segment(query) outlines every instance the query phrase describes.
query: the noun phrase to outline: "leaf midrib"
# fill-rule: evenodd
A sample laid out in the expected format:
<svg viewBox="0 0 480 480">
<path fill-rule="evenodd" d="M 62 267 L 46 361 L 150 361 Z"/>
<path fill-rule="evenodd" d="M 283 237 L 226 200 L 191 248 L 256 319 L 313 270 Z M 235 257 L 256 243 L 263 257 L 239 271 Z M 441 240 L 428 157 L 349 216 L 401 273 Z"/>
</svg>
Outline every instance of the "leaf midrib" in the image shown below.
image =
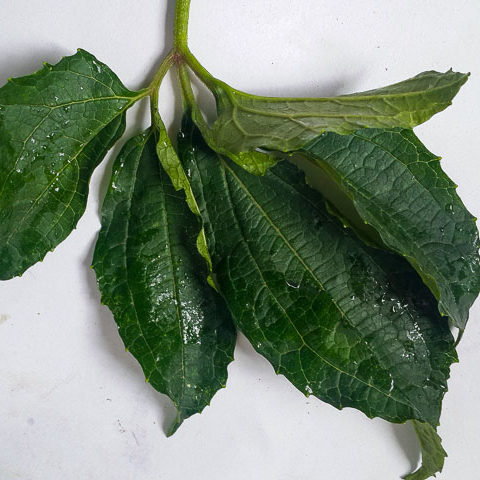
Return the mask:
<svg viewBox="0 0 480 480">
<path fill-rule="evenodd" d="M 124 257 L 125 277 L 125 281 L 135 315 L 135 319 L 142 337 L 152 357 L 154 366 L 156 364 L 155 355 L 144 333 L 139 317 L 134 296 L 129 283 L 130 278 L 127 255 L 130 236 L 130 215 L 127 215 L 124 242 Z M 149 137 L 149 135 L 142 139 L 141 145 L 142 145 L 138 152 L 135 163 L 135 170 L 132 176 L 133 180 L 128 199 L 128 210 L 130 213 L 133 198 L 137 181 L 137 175 L 144 149 Z M 112 215 L 112 221 L 114 216 Z M 111 221 L 109 226 L 111 226 Z M 150 376 L 152 372 L 148 375 Z"/>
<path fill-rule="evenodd" d="M 165 216 L 164 231 L 167 238 L 166 246 L 167 246 L 171 270 L 171 274 L 174 294 L 175 298 L 174 302 L 178 323 L 179 335 L 182 353 L 181 355 L 182 361 L 182 389 L 179 402 L 178 403 L 173 400 L 178 410 L 182 398 L 183 400 L 186 384 L 185 357 L 184 333 L 183 331 L 182 316 L 180 310 L 180 305 L 181 305 L 178 286 L 177 285 L 177 280 L 175 276 L 175 269 L 171 246 L 171 238 L 168 209 L 167 210 L 166 201 L 167 194 L 165 191 L 165 186 L 164 179 L 161 177 L 162 187 L 162 193 L 164 197 L 163 207 Z M 162 168 L 159 161 L 157 167 L 158 169 Z M 159 177 L 161 172 L 159 170 Z"/>
<path fill-rule="evenodd" d="M 378 94 L 364 95 L 354 94 L 349 94 L 333 97 L 306 97 L 302 98 L 294 97 L 275 97 L 252 95 L 232 88 L 225 84 L 223 92 L 226 92 L 232 103 L 236 104 L 240 103 L 236 99 L 236 95 L 252 100 L 263 101 L 269 103 L 278 103 L 282 102 L 303 103 L 308 102 L 321 103 L 334 101 L 353 100 L 362 100 L 371 101 L 373 97 L 377 99 L 382 98 L 397 98 L 406 96 L 423 95 L 427 92 L 432 92 L 446 88 L 451 88 L 461 81 L 465 77 L 462 77 L 440 86 L 435 86 L 427 89 L 408 92 L 404 92 L 376 95 Z M 383 88 L 388 88 L 399 84 L 397 83 Z M 413 80 L 413 78 L 404 81 Z M 376 90 L 370 90 L 373 92 Z"/>
</svg>

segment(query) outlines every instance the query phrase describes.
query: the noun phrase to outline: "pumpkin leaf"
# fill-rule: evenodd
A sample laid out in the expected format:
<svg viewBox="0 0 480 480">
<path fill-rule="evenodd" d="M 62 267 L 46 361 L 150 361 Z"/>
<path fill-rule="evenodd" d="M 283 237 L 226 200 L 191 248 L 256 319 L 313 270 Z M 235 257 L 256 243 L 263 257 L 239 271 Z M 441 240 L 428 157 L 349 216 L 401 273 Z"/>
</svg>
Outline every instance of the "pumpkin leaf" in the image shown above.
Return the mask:
<svg viewBox="0 0 480 480">
<path fill-rule="evenodd" d="M 188 208 L 183 192 L 176 192 L 169 178 L 162 168 L 156 154 L 156 140 L 152 129 L 128 141 L 116 160 L 109 189 L 103 206 L 102 225 L 95 251 L 93 264 L 102 295 L 102 302 L 110 308 L 118 325 L 120 334 L 127 348 L 139 362 L 149 383 L 157 390 L 168 395 L 173 401 L 179 413 L 168 434 L 173 433 L 187 417 L 203 410 L 217 390 L 225 386 L 228 365 L 232 359 L 236 335 L 230 315 L 223 300 L 206 282 L 208 271 L 206 263 L 197 250 L 196 241 L 200 226 L 199 220 Z"/>
<path fill-rule="evenodd" d="M 252 175 L 210 150 L 189 120 L 185 120 L 180 155 L 185 168 L 191 171 L 190 183 L 201 212 L 217 285 L 228 305 L 237 327 L 246 335 L 256 350 L 270 361 L 276 372 L 285 375 L 296 387 L 307 395 L 312 394 L 338 408 L 355 407 L 370 417 L 380 417 L 393 422 L 417 419 L 437 426 L 450 365 L 456 358 L 453 339 L 445 319 L 440 318 L 434 299 L 410 265 L 401 257 L 368 247 L 326 211 L 321 196 L 306 185 L 303 176 L 297 168 L 287 162 L 280 162 L 262 177 Z"/>
<path fill-rule="evenodd" d="M 10 80 L 0 91 L 0 279 L 8 279 L 21 274 L 33 264 L 43 259 L 47 252 L 53 249 L 70 234 L 85 210 L 90 176 L 107 152 L 123 133 L 125 126 L 125 112 L 143 93 L 128 91 L 113 72 L 89 53 L 80 49 L 75 55 L 63 58 L 55 67 L 47 64 L 36 74 Z"/>
<path fill-rule="evenodd" d="M 328 173 L 342 190 L 351 198 L 357 211 L 364 221 L 377 230 L 386 246 L 405 257 L 419 273 L 438 300 L 440 312 L 450 317 L 455 325 L 461 329 L 465 328 L 469 310 L 480 290 L 480 274 L 479 239 L 474 217 L 467 210 L 456 192 L 456 186 L 441 168 L 439 158 L 428 151 L 411 130 L 397 129 L 390 130 L 364 129 L 349 135 L 326 133 L 307 145 L 301 152 L 309 159 Z"/>
<path fill-rule="evenodd" d="M 325 131 L 348 134 L 362 128 L 387 128 L 394 127 L 411 128 L 424 122 L 450 105 L 453 98 L 468 79 L 468 75 L 451 71 L 443 73 L 432 71 L 424 72 L 412 78 L 386 87 L 359 93 L 326 98 L 286 98 L 262 97 L 248 94 L 235 89 L 215 79 L 218 117 L 213 126 L 212 136 L 220 154 L 237 154 L 260 148 L 285 152 L 297 150 Z"/>
</svg>

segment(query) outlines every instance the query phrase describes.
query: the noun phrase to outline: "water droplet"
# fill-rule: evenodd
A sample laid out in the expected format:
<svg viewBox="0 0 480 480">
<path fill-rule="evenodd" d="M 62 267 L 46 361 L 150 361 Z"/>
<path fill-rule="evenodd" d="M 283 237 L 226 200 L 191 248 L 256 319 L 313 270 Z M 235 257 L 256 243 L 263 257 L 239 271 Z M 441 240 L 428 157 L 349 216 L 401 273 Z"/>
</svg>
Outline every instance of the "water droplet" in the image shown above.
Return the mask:
<svg viewBox="0 0 480 480">
<path fill-rule="evenodd" d="M 291 287 L 289 288 L 298 289 L 300 286 L 300 284 L 297 284 L 291 283 L 288 281 L 286 281 L 287 286 Z"/>
<path fill-rule="evenodd" d="M 395 384 L 394 380 L 395 379 L 391 378 L 391 382 L 389 392 L 390 394 L 393 391 Z"/>
<path fill-rule="evenodd" d="M 446 204 L 445 206 L 445 210 L 448 212 L 452 212 L 453 214 L 453 205 L 451 204 Z"/>
<path fill-rule="evenodd" d="M 101 73 L 102 71 L 102 69 L 100 65 L 95 61 L 93 61 L 93 63 L 96 68 L 98 73 Z"/>
</svg>

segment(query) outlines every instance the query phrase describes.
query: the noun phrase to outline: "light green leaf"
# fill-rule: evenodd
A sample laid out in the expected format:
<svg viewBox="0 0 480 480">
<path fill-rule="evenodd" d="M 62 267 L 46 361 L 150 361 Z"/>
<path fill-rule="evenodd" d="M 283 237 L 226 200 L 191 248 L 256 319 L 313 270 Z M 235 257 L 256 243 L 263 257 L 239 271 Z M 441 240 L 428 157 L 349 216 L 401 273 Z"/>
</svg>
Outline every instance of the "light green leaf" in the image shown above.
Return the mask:
<svg viewBox="0 0 480 480">
<path fill-rule="evenodd" d="M 158 126 L 157 131 L 158 139 L 156 148 L 158 157 L 165 171 L 168 175 L 176 191 L 184 190 L 186 200 L 191 211 L 196 215 L 200 215 L 200 213 L 196 202 L 191 190 L 187 176 L 182 166 L 175 150 L 172 144 L 167 131 L 160 119 L 157 120 Z"/>
<path fill-rule="evenodd" d="M 206 123 L 200 110 L 196 104 L 190 113 L 192 119 L 201 132 L 204 139 L 208 146 L 217 153 L 227 156 L 238 165 L 250 173 L 256 175 L 264 175 L 266 171 L 279 161 L 275 156 L 265 152 L 255 151 L 242 152 L 234 153 L 227 148 L 218 143 L 212 131 Z"/>
<path fill-rule="evenodd" d="M 8 279 L 20 274 L 42 258 L 68 236 L 85 210 L 90 176 L 95 168 L 118 138 L 122 135 L 125 125 L 124 113 L 142 94 L 127 90 L 113 72 L 87 52 L 79 50 L 74 56 L 64 58 L 55 66 L 45 65 L 43 69 L 32 75 L 10 80 L 0 91 L 0 279 Z"/>
<path fill-rule="evenodd" d="M 158 138 L 156 148 L 158 157 L 165 171 L 168 175 L 176 191 L 184 190 L 186 201 L 192 213 L 200 217 L 200 212 L 192 191 L 190 185 L 188 177 L 171 142 L 169 135 L 158 112 L 155 115 L 156 131 Z M 209 269 L 209 273 L 207 280 L 211 287 L 216 289 L 214 282 L 211 275 L 212 267 L 211 259 L 209 255 L 203 227 L 198 235 L 196 244 L 199 252 L 205 260 Z"/>
<path fill-rule="evenodd" d="M 102 210 L 102 227 L 96 247 L 93 264 L 102 294 L 102 300 L 112 311 L 119 328 L 119 332 L 127 348 L 139 362 L 149 383 L 157 390 L 168 395 L 173 401 L 178 411 L 177 419 L 168 434 L 173 433 L 185 418 L 203 410 L 217 390 L 225 386 L 228 365 L 233 358 L 235 333 L 231 317 L 222 299 L 205 281 L 208 271 L 205 263 L 195 247 L 200 225 L 199 219 L 188 209 L 183 192 L 176 192 L 157 159 L 154 134 L 148 131 L 129 140 L 116 160 L 109 189 Z"/>
<path fill-rule="evenodd" d="M 340 187 L 352 200 L 361 217 L 377 230 L 386 246 L 406 257 L 438 299 L 440 312 L 450 317 L 455 325 L 463 329 L 467 322 L 469 309 L 480 291 L 480 263 L 479 250 L 480 244 L 474 218 L 466 209 L 456 192 L 456 186 L 441 169 L 440 159 L 428 151 L 411 130 L 394 129 L 390 130 L 362 129 L 351 135 L 323 134 L 300 151 L 318 166 L 327 171 Z"/>
<path fill-rule="evenodd" d="M 402 477 L 406 480 L 425 480 L 442 471 L 447 454 L 443 448 L 441 439 L 434 428 L 430 425 L 416 421 L 412 421 L 413 425 L 415 429 L 420 445 L 422 453 L 422 465 L 416 472 Z"/>
<path fill-rule="evenodd" d="M 348 134 L 361 128 L 385 128 L 394 127 L 411 128 L 424 122 L 432 116 L 448 107 L 460 88 L 467 80 L 468 74 L 457 73 L 450 71 L 443 73 L 428 71 L 399 83 L 382 88 L 365 92 L 328 98 L 278 98 L 254 96 L 234 89 L 222 82 L 216 81 L 216 96 L 219 115 L 213 126 L 213 136 L 218 152 L 235 154 L 261 148 L 286 152 L 297 150 L 314 138 L 326 131 Z"/>
<path fill-rule="evenodd" d="M 255 175 L 264 175 L 268 169 L 277 163 L 279 159 L 272 155 L 264 152 L 254 151 L 242 152 L 234 154 L 218 146 L 215 150 L 219 153 L 226 155 L 238 165 L 248 172 Z"/>
<path fill-rule="evenodd" d="M 448 323 L 438 313 L 435 300 L 406 261 L 395 255 L 367 247 L 352 233 L 326 212 L 320 195 L 308 187 L 299 171 L 287 162 L 280 162 L 262 177 L 249 174 L 226 159 L 218 156 L 207 147 L 196 129 L 185 126 L 179 149 L 184 168 L 191 169 L 191 185 L 201 211 L 217 284 L 229 307 L 237 326 L 248 338 L 256 350 L 271 362 L 277 373 L 283 374 L 306 395 L 312 394 L 338 408 L 355 407 L 370 417 L 379 416 L 394 423 L 416 418 L 437 425 L 450 365 L 456 358 Z"/>
</svg>

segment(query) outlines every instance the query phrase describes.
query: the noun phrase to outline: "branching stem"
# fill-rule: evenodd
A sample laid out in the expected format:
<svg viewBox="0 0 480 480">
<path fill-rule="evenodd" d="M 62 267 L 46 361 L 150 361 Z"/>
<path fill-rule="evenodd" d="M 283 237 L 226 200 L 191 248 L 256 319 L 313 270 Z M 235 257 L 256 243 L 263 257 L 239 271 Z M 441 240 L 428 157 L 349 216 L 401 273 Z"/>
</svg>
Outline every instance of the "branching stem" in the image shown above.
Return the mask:
<svg viewBox="0 0 480 480">
<path fill-rule="evenodd" d="M 204 84 L 215 94 L 218 89 L 219 81 L 216 79 L 205 69 L 188 48 L 188 31 L 189 13 L 191 0 L 176 0 L 175 7 L 174 40 L 174 44 L 172 49 L 162 62 L 152 81 L 145 91 L 150 96 L 151 102 L 151 111 L 153 124 L 158 127 L 163 125 L 158 110 L 159 90 L 161 83 L 169 69 L 175 64 L 177 65 L 180 82 L 185 103 L 188 108 L 195 113 L 198 118 L 203 118 L 197 105 L 192 89 L 187 66 L 191 69 Z M 208 128 L 205 121 L 204 127 Z"/>
</svg>

